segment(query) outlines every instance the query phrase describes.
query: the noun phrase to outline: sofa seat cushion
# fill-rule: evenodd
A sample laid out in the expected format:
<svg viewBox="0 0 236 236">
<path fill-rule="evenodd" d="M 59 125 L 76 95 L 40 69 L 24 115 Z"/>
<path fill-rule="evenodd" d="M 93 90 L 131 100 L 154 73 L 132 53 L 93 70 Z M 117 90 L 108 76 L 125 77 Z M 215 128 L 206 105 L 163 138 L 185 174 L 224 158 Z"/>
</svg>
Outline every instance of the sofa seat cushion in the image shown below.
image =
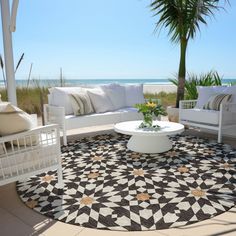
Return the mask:
<svg viewBox="0 0 236 236">
<path fill-rule="evenodd" d="M 125 108 L 110 112 L 100 113 L 95 113 L 87 115 L 80 116 L 68 115 L 66 117 L 66 125 L 67 129 L 73 129 L 91 126 L 96 126 L 110 124 L 114 124 L 120 122 L 132 120 L 137 120 L 142 119 L 142 115 L 141 114 L 137 112 L 137 109 L 130 107 L 126 108 Z"/>
<path fill-rule="evenodd" d="M 117 111 L 120 112 L 132 112 L 137 113 L 138 111 L 138 109 L 134 107 L 124 107 L 126 108 L 122 108 Z"/>
<path fill-rule="evenodd" d="M 209 124 L 214 125 L 218 125 L 219 123 L 219 111 L 213 110 L 207 110 L 195 108 L 193 109 L 185 109 L 181 110 L 181 118 L 182 120 L 186 120 L 192 122 Z"/>
</svg>

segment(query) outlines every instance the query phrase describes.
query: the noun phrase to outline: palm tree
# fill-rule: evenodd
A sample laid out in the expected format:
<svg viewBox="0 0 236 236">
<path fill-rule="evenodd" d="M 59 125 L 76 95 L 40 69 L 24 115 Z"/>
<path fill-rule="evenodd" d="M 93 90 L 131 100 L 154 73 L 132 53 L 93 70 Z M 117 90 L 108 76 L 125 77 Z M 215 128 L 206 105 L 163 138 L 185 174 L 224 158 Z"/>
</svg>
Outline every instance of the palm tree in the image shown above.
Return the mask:
<svg viewBox="0 0 236 236">
<path fill-rule="evenodd" d="M 178 76 L 178 87 L 177 92 L 176 107 L 179 108 L 179 101 L 184 99 L 184 91 L 186 72 L 186 52 L 189 40 L 195 38 L 196 34 L 200 29 L 200 24 L 208 25 L 207 24 L 206 18 L 213 16 L 215 11 L 222 8 L 221 4 L 222 0 L 153 0 L 150 6 L 152 11 L 154 11 L 154 16 L 160 16 L 156 24 L 157 28 L 161 27 L 168 28 L 171 41 L 180 44 L 180 58 Z"/>
</svg>

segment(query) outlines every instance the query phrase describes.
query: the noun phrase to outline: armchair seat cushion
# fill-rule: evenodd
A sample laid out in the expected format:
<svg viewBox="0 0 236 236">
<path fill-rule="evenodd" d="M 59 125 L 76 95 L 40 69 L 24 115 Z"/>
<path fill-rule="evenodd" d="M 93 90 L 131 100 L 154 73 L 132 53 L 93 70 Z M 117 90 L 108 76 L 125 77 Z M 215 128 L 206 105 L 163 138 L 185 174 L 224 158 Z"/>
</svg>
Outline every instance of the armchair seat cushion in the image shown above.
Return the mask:
<svg viewBox="0 0 236 236">
<path fill-rule="evenodd" d="M 213 125 L 219 125 L 219 111 L 215 110 L 209 110 L 194 108 L 192 109 L 182 109 L 181 114 L 181 120 L 189 121 L 190 122 L 206 124 Z M 236 119 L 236 113 L 229 112 L 224 110 L 222 122 L 225 126 L 226 125 L 234 124 Z"/>
<path fill-rule="evenodd" d="M 190 121 L 198 123 L 204 123 L 214 125 L 218 125 L 219 123 L 219 111 L 213 110 L 208 110 L 196 108 L 192 108 L 194 109 L 183 109 L 181 115 L 181 119 L 184 120 Z"/>
</svg>

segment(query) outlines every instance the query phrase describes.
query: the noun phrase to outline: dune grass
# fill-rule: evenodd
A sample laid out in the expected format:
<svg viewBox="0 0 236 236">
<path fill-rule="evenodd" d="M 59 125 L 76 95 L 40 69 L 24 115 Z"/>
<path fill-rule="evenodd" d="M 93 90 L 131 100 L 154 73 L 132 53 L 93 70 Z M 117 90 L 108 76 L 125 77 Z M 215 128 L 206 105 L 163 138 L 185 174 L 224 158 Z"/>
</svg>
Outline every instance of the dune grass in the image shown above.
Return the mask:
<svg viewBox="0 0 236 236">
<path fill-rule="evenodd" d="M 162 104 L 165 108 L 168 106 L 173 106 L 175 105 L 176 97 L 176 93 L 171 93 L 162 92 L 158 93 L 154 93 L 156 94 L 150 93 L 145 93 L 144 95 L 146 99 L 160 99 Z"/>
<path fill-rule="evenodd" d="M 48 97 L 47 99 L 48 92 L 48 88 L 50 87 L 42 87 L 38 86 L 36 87 L 28 87 L 30 88 L 22 87 L 17 87 L 17 93 L 18 107 L 30 114 L 36 113 L 38 116 L 42 116 L 43 110 L 43 104 L 49 103 L 48 102 Z M 160 92 L 160 93 L 156 94 L 158 93 L 152 94 L 148 93 L 144 94 L 145 98 L 155 98 L 161 99 L 162 105 L 165 107 L 169 105 L 175 105 L 176 93 L 172 93 Z M 0 89 L 0 92 L 2 101 L 7 101 L 7 94 L 5 89 Z"/>
<path fill-rule="evenodd" d="M 48 88 L 44 87 L 36 87 L 28 88 L 28 89 L 24 87 L 19 87 L 16 89 L 17 95 L 18 107 L 25 111 L 26 112 L 31 114 L 35 113 L 41 116 L 42 114 L 43 109 L 42 106 L 44 103 L 47 103 L 47 100 Z M 7 94 L 5 89 L 1 89 L 0 92 L 2 101 L 7 101 Z"/>
</svg>

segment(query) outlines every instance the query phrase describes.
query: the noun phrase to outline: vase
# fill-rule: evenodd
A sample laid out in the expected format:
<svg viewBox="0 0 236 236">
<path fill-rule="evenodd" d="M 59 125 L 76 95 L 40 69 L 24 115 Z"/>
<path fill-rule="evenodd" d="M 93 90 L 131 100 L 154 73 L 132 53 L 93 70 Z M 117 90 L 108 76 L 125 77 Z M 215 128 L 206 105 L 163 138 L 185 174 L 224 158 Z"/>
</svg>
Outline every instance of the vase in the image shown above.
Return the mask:
<svg viewBox="0 0 236 236">
<path fill-rule="evenodd" d="M 144 119 L 143 118 L 143 123 L 145 127 L 152 127 L 153 125 L 153 115 L 148 113 L 144 113 L 143 115 Z"/>
</svg>

